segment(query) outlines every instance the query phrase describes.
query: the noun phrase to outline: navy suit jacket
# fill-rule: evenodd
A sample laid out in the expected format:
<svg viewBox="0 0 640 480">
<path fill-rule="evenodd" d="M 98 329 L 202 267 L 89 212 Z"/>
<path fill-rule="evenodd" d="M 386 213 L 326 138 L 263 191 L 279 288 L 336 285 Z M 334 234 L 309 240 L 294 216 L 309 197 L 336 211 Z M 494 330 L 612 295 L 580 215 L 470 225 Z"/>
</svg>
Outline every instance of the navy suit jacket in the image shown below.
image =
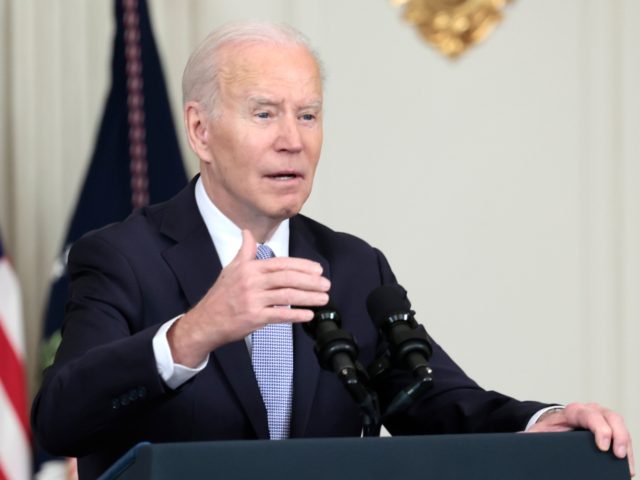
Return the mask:
<svg viewBox="0 0 640 480">
<path fill-rule="evenodd" d="M 33 405 L 32 422 L 37 441 L 50 453 L 79 457 L 80 478 L 95 478 L 130 447 L 141 441 L 166 442 L 268 438 L 267 417 L 244 340 L 228 344 L 211 353 L 207 368 L 176 390 L 168 389 L 158 374 L 151 340 L 162 323 L 188 310 L 200 300 L 217 278 L 222 267 L 205 225 L 195 204 L 194 181 L 172 200 L 137 211 L 125 221 L 90 234 L 77 241 L 70 253 L 68 267 L 72 285 L 63 328 L 63 339 L 53 366 L 49 368 Z M 366 297 L 376 287 L 396 280 L 383 254 L 355 236 L 335 232 L 300 214 L 290 220 L 290 255 L 318 261 L 332 283 L 330 297 L 343 319 L 343 328 L 352 333 L 359 345 L 361 362 L 368 366 L 385 347 L 366 311 Z M 434 387 L 406 413 L 385 423 L 392 434 L 406 434 L 509 431 L 521 430 L 534 412 L 546 405 L 524 402 L 478 388 L 436 343 L 431 363 L 435 374 Z M 294 393 L 290 437 L 360 436 L 362 427 L 359 410 L 333 373 L 321 371 L 313 350 L 313 343 L 299 324 L 294 326 Z M 411 380 L 403 372 L 394 372 L 382 385 L 379 392 L 383 405 Z"/>
</svg>

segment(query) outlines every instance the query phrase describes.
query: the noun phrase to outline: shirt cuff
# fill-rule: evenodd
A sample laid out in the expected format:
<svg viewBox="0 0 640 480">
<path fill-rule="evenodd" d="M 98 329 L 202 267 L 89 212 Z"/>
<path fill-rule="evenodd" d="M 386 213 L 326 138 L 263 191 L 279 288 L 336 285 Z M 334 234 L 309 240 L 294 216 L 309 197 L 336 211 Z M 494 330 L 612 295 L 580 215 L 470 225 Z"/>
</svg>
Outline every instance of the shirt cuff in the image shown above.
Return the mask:
<svg viewBox="0 0 640 480">
<path fill-rule="evenodd" d="M 169 388 L 174 389 L 179 387 L 205 368 L 208 363 L 209 356 L 200 364 L 194 368 L 188 367 L 174 362 L 171 352 L 167 337 L 167 332 L 176 320 L 183 316 L 179 315 L 163 324 L 152 339 L 152 344 L 158 372 L 165 383 Z"/>
<path fill-rule="evenodd" d="M 539 420 L 542 415 L 550 411 L 556 410 L 560 410 L 564 409 L 564 406 L 560 405 L 556 405 L 548 407 L 547 407 L 540 410 L 533 415 L 527 424 L 524 431 L 526 431 L 534 425 Z"/>
</svg>

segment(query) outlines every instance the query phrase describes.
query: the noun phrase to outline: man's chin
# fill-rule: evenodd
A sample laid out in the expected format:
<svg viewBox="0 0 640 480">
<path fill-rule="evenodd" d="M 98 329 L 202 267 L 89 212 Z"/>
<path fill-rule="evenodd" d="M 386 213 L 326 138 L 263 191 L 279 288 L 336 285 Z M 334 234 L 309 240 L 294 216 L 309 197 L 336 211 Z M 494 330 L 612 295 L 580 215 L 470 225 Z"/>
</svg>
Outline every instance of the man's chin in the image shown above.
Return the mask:
<svg viewBox="0 0 640 480">
<path fill-rule="evenodd" d="M 280 207 L 275 209 L 271 212 L 269 216 L 274 220 L 282 221 L 290 218 L 294 216 L 300 212 L 302 205 L 294 204 L 289 205 L 284 205 Z"/>
<path fill-rule="evenodd" d="M 290 218 L 298 214 L 301 210 L 308 196 L 309 195 L 301 195 L 299 191 L 297 195 L 281 196 L 273 201 L 264 203 L 262 212 L 268 217 L 274 220 L 282 221 Z"/>
</svg>

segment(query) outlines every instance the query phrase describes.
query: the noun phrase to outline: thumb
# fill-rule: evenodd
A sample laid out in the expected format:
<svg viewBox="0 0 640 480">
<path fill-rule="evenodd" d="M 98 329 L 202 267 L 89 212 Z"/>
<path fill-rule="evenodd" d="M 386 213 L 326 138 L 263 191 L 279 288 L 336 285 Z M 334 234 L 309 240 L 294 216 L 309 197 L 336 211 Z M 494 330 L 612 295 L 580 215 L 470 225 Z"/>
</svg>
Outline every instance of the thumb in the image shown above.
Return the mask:
<svg viewBox="0 0 640 480">
<path fill-rule="evenodd" d="M 252 234 L 249 230 L 242 230 L 242 235 L 243 239 L 242 244 L 234 260 L 235 261 L 245 261 L 254 260 L 256 257 L 256 253 L 257 249 L 256 242 Z"/>
</svg>

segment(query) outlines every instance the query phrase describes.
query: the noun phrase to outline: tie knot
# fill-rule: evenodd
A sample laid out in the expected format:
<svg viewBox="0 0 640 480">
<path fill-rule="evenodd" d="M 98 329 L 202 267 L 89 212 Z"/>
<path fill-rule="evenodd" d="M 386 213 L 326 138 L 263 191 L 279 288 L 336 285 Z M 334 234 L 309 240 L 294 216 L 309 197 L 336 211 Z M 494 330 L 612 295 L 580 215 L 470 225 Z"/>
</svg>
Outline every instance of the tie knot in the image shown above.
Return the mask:
<svg viewBox="0 0 640 480">
<path fill-rule="evenodd" d="M 270 258 L 275 257 L 275 255 L 271 248 L 268 245 L 264 244 L 258 244 L 257 249 L 256 258 L 262 260 Z"/>
</svg>

